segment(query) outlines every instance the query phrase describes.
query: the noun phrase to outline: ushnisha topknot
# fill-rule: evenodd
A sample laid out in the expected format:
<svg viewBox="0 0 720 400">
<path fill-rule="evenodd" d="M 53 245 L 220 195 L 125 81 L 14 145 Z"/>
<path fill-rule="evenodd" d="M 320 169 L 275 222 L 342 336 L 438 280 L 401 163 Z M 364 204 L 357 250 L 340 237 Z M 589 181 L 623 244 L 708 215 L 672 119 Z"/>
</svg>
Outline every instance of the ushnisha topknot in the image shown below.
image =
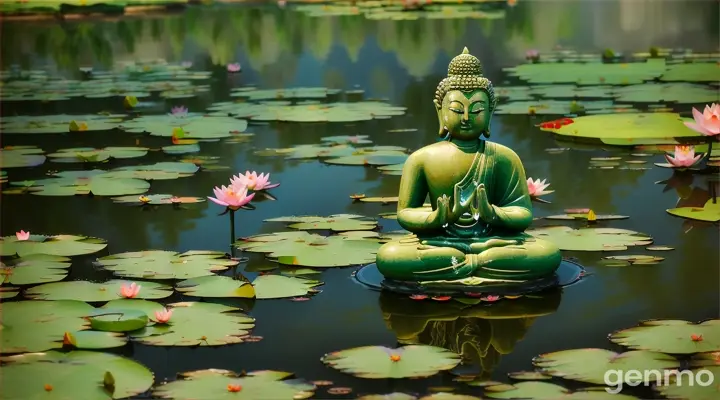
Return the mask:
<svg viewBox="0 0 720 400">
<path fill-rule="evenodd" d="M 451 60 L 448 67 L 448 76 L 439 83 L 435 93 L 435 99 L 438 104 L 442 104 L 443 99 L 448 92 L 454 90 L 459 90 L 465 92 L 481 89 L 485 91 L 488 95 L 490 107 L 494 108 L 496 104 L 496 99 L 492 82 L 482 75 L 482 66 L 479 59 L 469 53 L 466 46 L 462 53 Z"/>
</svg>

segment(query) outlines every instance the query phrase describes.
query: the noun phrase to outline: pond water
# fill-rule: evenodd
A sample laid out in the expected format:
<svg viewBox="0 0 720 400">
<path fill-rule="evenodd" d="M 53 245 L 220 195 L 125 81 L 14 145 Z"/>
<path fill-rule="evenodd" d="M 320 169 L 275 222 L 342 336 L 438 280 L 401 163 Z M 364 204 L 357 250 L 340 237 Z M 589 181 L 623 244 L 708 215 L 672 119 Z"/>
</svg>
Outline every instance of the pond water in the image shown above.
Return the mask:
<svg viewBox="0 0 720 400">
<path fill-rule="evenodd" d="M 629 53 L 647 51 L 651 46 L 691 48 L 697 52 L 718 51 L 718 3 L 713 1 L 631 1 L 521 2 L 497 19 L 421 19 L 413 21 L 370 20 L 361 16 L 313 17 L 299 11 L 274 5 L 194 6 L 180 12 L 78 20 L 5 22 L 2 27 L 2 61 L 4 70 L 15 64 L 27 69 L 44 69 L 78 79 L 80 66 L 104 71 L 119 62 L 164 58 L 168 63 L 192 62 L 191 70 L 210 71 L 209 90 L 187 99 L 152 98 L 156 108 L 139 112 L 163 114 L 180 105 L 200 114 L 216 102 L 231 101 L 231 89 L 247 86 L 261 88 L 320 87 L 364 90 L 365 99 L 379 98 L 408 109 L 404 115 L 358 123 L 249 123 L 247 140 L 200 142 L 201 156 L 217 157 L 215 167 L 176 180 L 152 180 L 150 193 L 205 197 L 234 174 L 248 170 L 270 173 L 271 181 L 282 184 L 271 192 L 278 200 L 256 202 L 256 210 L 237 212 L 236 237 L 281 231 L 283 224 L 263 222 L 267 218 L 296 215 L 358 214 L 372 217 L 395 210 L 394 204 L 352 202 L 349 195 L 397 196 L 399 176 L 385 175 L 373 167 L 322 164 L 318 160 L 294 161 L 255 154 L 258 150 L 319 143 L 324 136 L 365 135 L 376 145 L 400 146 L 413 150 L 437 140 L 437 118 L 431 102 L 437 84 L 445 75 L 449 61 L 466 46 L 483 62 L 485 73 L 497 87 L 518 82 L 501 69 L 524 63 L 525 50 L 552 51 L 557 45 L 596 55 L 606 48 Z M 672 251 L 654 252 L 638 247 L 612 254 L 649 254 L 666 258 L 658 264 L 615 268 L 600 265 L 601 252 L 563 252 L 587 267 L 589 277 L 563 291 L 561 299 L 520 310 L 486 309 L 476 318 L 450 312 L 440 318 L 422 318 L 423 310 L 405 309 L 406 301 L 362 288 L 350 278 L 356 267 L 323 270 L 321 293 L 302 303 L 285 299 L 242 302 L 243 309 L 256 320 L 252 335 L 263 336 L 262 341 L 219 347 L 156 347 L 130 343 L 116 351 L 139 361 L 154 371 L 156 382 L 174 379 L 178 372 L 210 368 L 252 371 L 266 369 L 290 371 L 307 380 L 330 380 L 337 386 L 353 388 L 353 395 L 331 395 L 318 388 L 315 398 L 353 398 L 356 394 L 396 392 L 428 393 L 431 387 L 452 386 L 457 392 L 478 393 L 477 389 L 453 381 L 453 374 L 443 373 L 421 380 L 375 380 L 355 378 L 326 367 L 319 358 L 329 352 L 365 345 L 396 346 L 399 338 L 466 351 L 469 365 L 462 370 L 505 382 L 508 372 L 532 369 L 531 359 L 539 354 L 566 349 L 596 347 L 618 350 L 607 339 L 607 334 L 653 318 L 695 321 L 719 317 L 718 225 L 674 217 L 664 210 L 682 206 L 702 207 L 711 197 L 709 174 L 678 179 L 671 170 L 652 166 L 664 160 L 660 152 L 646 159 L 646 169 L 590 169 L 592 157 L 621 157 L 626 160 L 639 150 L 562 142 L 535 125 L 561 116 L 512 114 L 494 116 L 491 139 L 514 149 L 522 159 L 529 177 L 547 179 L 553 192 L 533 207 L 536 217 L 563 213 L 567 208 L 589 208 L 600 214 L 628 215 L 629 219 L 599 222 L 599 226 L 634 230 L 652 236 L 655 244 L 674 247 Z M 109 247 L 100 254 L 75 258 L 68 280 L 107 280 L 113 275 L 90 264 L 93 257 L 140 250 L 229 250 L 229 221 L 212 202 L 174 206 L 134 207 L 86 196 L 55 197 L 24 194 L 2 196 L 2 236 L 21 230 L 47 234 L 75 234 L 106 239 Z M 34 145 L 48 153 L 72 147 L 143 146 L 153 148 L 169 145 L 169 138 L 117 131 L 3 136 L 3 146 Z M 3 116 L 68 114 L 125 113 L 121 97 L 42 102 L 2 102 Z M 7 169 L 10 181 L 37 180 L 50 171 L 83 168 L 77 165 L 47 162 L 38 167 Z M 155 150 L 141 159 L 112 160 L 107 168 L 181 159 Z M 271 262 L 252 252 L 242 274 L 251 280 Z M 704 107 L 705 102 L 675 105 L 673 110 L 689 117 L 692 107 Z M 394 219 L 378 219 L 384 233 L 401 229 Z M 228 74 L 226 64 L 241 63 L 242 73 Z M 170 301 L 193 301 L 176 293 Z M 556 221 L 579 229 L 581 222 Z M 537 221 L 540 227 L 554 222 Z"/>
</svg>

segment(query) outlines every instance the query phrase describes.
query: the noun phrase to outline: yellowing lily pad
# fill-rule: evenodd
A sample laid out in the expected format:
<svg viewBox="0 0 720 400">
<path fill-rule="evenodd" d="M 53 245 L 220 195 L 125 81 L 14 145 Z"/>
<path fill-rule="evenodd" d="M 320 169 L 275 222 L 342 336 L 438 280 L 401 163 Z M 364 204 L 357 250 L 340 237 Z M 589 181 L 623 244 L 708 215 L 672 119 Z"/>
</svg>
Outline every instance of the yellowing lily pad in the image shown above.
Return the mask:
<svg viewBox="0 0 720 400">
<path fill-rule="evenodd" d="M 359 238 L 337 235 L 327 237 L 313 234 L 303 231 L 298 232 L 280 232 L 271 234 L 252 236 L 235 242 L 235 246 L 242 251 L 266 253 L 268 257 L 275 259 L 278 263 L 287 265 L 326 268 L 365 264 L 374 262 L 376 253 L 381 245 L 379 240 L 371 238 Z"/>
<path fill-rule="evenodd" d="M 344 214 L 338 214 L 326 217 L 316 216 L 301 216 L 281 217 L 264 220 L 267 222 L 280 222 L 291 223 L 288 227 L 293 229 L 304 230 L 331 230 L 336 232 L 362 230 L 371 230 L 377 228 L 377 221 L 364 219 L 365 217 L 360 215 Z"/>
<path fill-rule="evenodd" d="M 44 353 L 32 353 L 0 358 L 4 364 L 2 377 L 4 398 L 13 399 L 116 399 L 133 397 L 146 391 L 152 386 L 154 379 L 152 371 L 134 360 L 113 354 L 87 351 L 75 351 L 68 353 L 52 351 Z M 112 384 L 102 384 L 111 380 Z"/>
<path fill-rule="evenodd" d="M 181 204 L 185 204 L 198 203 L 206 201 L 204 198 L 196 197 L 179 197 L 168 194 L 156 194 L 154 195 L 126 196 L 114 197 L 112 199 L 114 203 L 132 204 L 141 205 L 145 204 L 156 205 Z"/>
<path fill-rule="evenodd" d="M 172 279 L 186 279 L 210 275 L 218 271 L 223 271 L 238 265 L 239 261 L 230 260 L 225 253 L 213 251 L 189 251 L 181 254 L 171 251 L 153 250 L 149 251 L 129 252 L 115 254 L 98 259 L 97 264 L 119 276 L 127 278 L 141 278 L 157 280 Z"/>
<path fill-rule="evenodd" d="M 103 239 L 85 237 L 81 236 L 67 235 L 47 236 L 31 235 L 28 240 L 18 240 L 16 236 L 8 236 L 0 238 L 0 256 L 8 256 L 17 255 L 21 257 L 25 257 L 36 254 L 41 254 L 66 257 L 96 253 L 106 248 L 107 244 Z"/>
<path fill-rule="evenodd" d="M 358 199 L 358 200 L 362 202 L 373 203 L 380 203 L 384 204 L 397 203 L 398 201 L 398 197 L 365 197 Z"/>
<path fill-rule="evenodd" d="M 68 274 L 68 270 L 71 266 L 69 258 L 42 254 L 32 254 L 27 256 L 0 263 L 0 272 L 1 284 L 9 283 L 15 285 L 25 285 L 59 281 L 65 278 Z"/>
<path fill-rule="evenodd" d="M 28 298 L 46 300 L 77 300 L 91 302 L 96 302 L 107 301 L 122 298 L 120 291 L 122 285 L 128 285 L 133 282 L 122 280 L 113 280 L 102 283 L 98 283 L 86 281 L 70 281 L 50 283 L 33 287 L 27 290 L 25 294 Z M 169 297 L 172 293 L 172 288 L 166 285 L 153 282 L 140 282 L 142 288 L 136 297 L 142 299 L 159 299 Z"/>
<path fill-rule="evenodd" d="M 529 381 L 516 383 L 511 385 L 507 384 L 489 386 L 485 388 L 485 396 L 495 399 L 517 399 L 540 400 L 555 400 L 559 399 L 568 400 L 609 400 L 613 399 L 622 400 L 637 400 L 638 398 L 633 396 L 622 394 L 612 394 L 608 393 L 603 390 L 593 390 L 597 388 L 571 390 L 555 384 L 547 382 Z"/>
<path fill-rule="evenodd" d="M 586 349 L 575 349 L 543 354 L 533 359 L 533 364 L 546 374 L 566 379 L 595 384 L 605 384 L 605 379 L 606 372 L 611 370 L 622 371 L 634 370 L 639 371 L 657 370 L 662 371 L 666 369 L 676 368 L 680 367 L 680 362 L 673 357 L 663 353 L 647 351 L 631 351 L 623 353 L 617 353 L 603 349 L 590 348 Z M 624 380 L 628 376 L 622 375 L 617 380 Z"/>
<path fill-rule="evenodd" d="M 33 146 L 14 146 L 10 147 L 5 147 L 0 150 L 0 168 L 6 169 L 7 168 L 30 167 L 40 165 L 44 163 L 46 159 L 43 150 Z"/>
<path fill-rule="evenodd" d="M 716 319 L 696 324 L 687 321 L 677 320 L 654 320 L 643 322 L 637 327 L 621 330 L 610 335 L 609 339 L 614 343 L 634 349 L 662 352 L 672 354 L 687 354 L 720 351 L 720 320 Z"/>
<path fill-rule="evenodd" d="M 588 228 L 574 229 L 564 226 L 553 226 L 533 229 L 526 231 L 529 234 L 555 243 L 561 250 L 572 251 L 615 251 L 626 250 L 628 247 L 648 245 L 652 243 L 652 238 L 644 234 L 630 230 L 610 228 Z"/>
<path fill-rule="evenodd" d="M 436 374 L 441 371 L 450 370 L 459 364 L 461 360 L 459 355 L 443 348 L 423 345 L 412 345 L 393 349 L 380 346 L 368 346 L 349 349 L 331 353 L 324 356 L 321 360 L 328 366 L 338 370 L 361 378 L 376 379 L 395 379 L 428 377 Z"/>
<path fill-rule="evenodd" d="M 566 213 L 568 214 L 554 215 L 544 217 L 544 219 L 553 220 L 588 220 L 588 213 Z M 630 216 L 618 215 L 605 215 L 601 214 L 599 215 L 595 215 L 595 220 L 615 220 L 628 219 Z"/>
<path fill-rule="evenodd" d="M 180 374 L 182 379 L 170 382 L 154 389 L 153 395 L 163 398 L 179 400 L 190 400 L 203 398 L 212 399 L 233 399 L 242 400 L 271 399 L 304 399 L 312 396 L 315 386 L 296 379 L 292 379 L 292 373 L 268 370 L 239 374 L 226 370 L 208 369 L 188 372 Z"/>
<path fill-rule="evenodd" d="M 695 207 L 684 207 L 669 209 L 666 211 L 672 215 L 688 219 L 709 222 L 716 222 L 720 221 L 720 198 L 715 198 L 707 201 L 703 208 Z"/>
<path fill-rule="evenodd" d="M 111 158 L 122 159 L 126 159 L 142 157 L 147 154 L 148 148 L 140 147 L 108 147 L 103 149 L 85 148 L 75 148 L 61 149 L 56 152 L 47 155 L 51 161 L 64 163 L 85 162 L 100 162 L 105 161 Z"/>
</svg>

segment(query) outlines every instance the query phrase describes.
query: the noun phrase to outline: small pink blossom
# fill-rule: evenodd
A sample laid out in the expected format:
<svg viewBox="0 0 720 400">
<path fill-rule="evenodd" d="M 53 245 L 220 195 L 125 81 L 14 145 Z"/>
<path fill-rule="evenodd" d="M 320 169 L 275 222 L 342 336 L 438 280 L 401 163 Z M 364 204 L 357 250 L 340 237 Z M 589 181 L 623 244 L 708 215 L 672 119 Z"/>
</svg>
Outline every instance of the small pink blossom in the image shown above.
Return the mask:
<svg viewBox="0 0 720 400">
<path fill-rule="evenodd" d="M 703 154 L 695 154 L 694 146 L 675 146 L 674 156 L 672 156 L 666 152 L 665 156 L 666 160 L 675 168 L 688 168 L 698 163 L 703 156 Z"/>
<path fill-rule="evenodd" d="M 163 324 L 167 323 L 170 319 L 172 315 L 173 311 L 172 309 L 163 308 L 163 310 L 159 311 L 155 311 L 155 318 L 158 323 Z"/>
<path fill-rule="evenodd" d="M 227 71 L 231 73 L 235 73 L 240 71 L 241 69 L 241 65 L 238 63 L 232 63 L 227 65 Z"/>
<path fill-rule="evenodd" d="M 139 293 L 142 285 L 138 285 L 134 282 L 133 282 L 129 284 L 131 285 L 122 284 L 120 290 L 120 295 L 125 298 L 135 298 Z"/>
<path fill-rule="evenodd" d="M 213 191 L 216 197 L 208 197 L 208 199 L 217 204 L 227 207 L 232 210 L 237 210 L 251 201 L 255 195 L 254 193 L 249 195 L 247 194 L 248 190 L 248 187 L 240 184 L 232 184 L 229 186 L 214 187 Z"/>
<path fill-rule="evenodd" d="M 710 107 L 706 105 L 703 113 L 694 108 L 692 111 L 694 119 L 694 122 L 685 122 L 686 126 L 706 136 L 720 137 L 720 111 L 720 104 L 713 103 Z"/>
<path fill-rule="evenodd" d="M 526 58 L 527 60 L 531 60 L 539 58 L 539 51 L 537 50 L 532 49 L 527 51 L 526 52 Z"/>
<path fill-rule="evenodd" d="M 177 107 L 172 107 L 171 111 L 171 115 L 178 117 L 186 117 L 188 114 L 188 108 L 183 106 L 175 106 Z"/>
<path fill-rule="evenodd" d="M 553 192 L 555 191 L 548 191 L 544 190 L 551 184 L 548 184 L 544 178 L 541 182 L 540 179 L 534 180 L 530 177 L 528 177 L 527 182 L 528 190 L 531 197 L 536 198 Z"/>
<path fill-rule="evenodd" d="M 240 174 L 235 176 L 230 180 L 233 185 L 238 185 L 245 186 L 251 190 L 260 191 L 274 188 L 279 186 L 279 183 L 275 184 L 271 184 L 269 180 L 269 173 L 262 173 L 259 175 L 255 172 L 246 171 L 244 175 Z"/>
<path fill-rule="evenodd" d="M 30 234 L 30 232 L 27 232 L 23 230 L 16 232 L 16 236 L 17 240 L 22 241 L 24 241 L 29 240 Z"/>
<path fill-rule="evenodd" d="M 500 298 L 500 296 L 496 295 L 489 295 L 487 296 L 481 299 L 481 300 L 489 302 L 494 302 L 499 300 Z"/>
</svg>

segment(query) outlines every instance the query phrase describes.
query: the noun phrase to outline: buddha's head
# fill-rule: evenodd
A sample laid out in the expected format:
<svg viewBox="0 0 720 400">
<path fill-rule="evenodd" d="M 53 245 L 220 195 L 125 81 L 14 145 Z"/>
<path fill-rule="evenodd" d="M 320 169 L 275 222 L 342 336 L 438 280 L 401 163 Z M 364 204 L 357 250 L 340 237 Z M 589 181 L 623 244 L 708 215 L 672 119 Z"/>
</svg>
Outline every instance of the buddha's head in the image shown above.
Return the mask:
<svg viewBox="0 0 720 400">
<path fill-rule="evenodd" d="M 491 117 L 497 103 L 492 83 L 482 75 L 482 67 L 480 61 L 469 53 L 465 47 L 462 53 L 451 60 L 448 69 L 448 76 L 439 83 L 435 93 L 434 104 L 436 108 L 440 126 L 439 136 L 464 140 L 477 139 L 490 136 L 489 130 Z"/>
</svg>

